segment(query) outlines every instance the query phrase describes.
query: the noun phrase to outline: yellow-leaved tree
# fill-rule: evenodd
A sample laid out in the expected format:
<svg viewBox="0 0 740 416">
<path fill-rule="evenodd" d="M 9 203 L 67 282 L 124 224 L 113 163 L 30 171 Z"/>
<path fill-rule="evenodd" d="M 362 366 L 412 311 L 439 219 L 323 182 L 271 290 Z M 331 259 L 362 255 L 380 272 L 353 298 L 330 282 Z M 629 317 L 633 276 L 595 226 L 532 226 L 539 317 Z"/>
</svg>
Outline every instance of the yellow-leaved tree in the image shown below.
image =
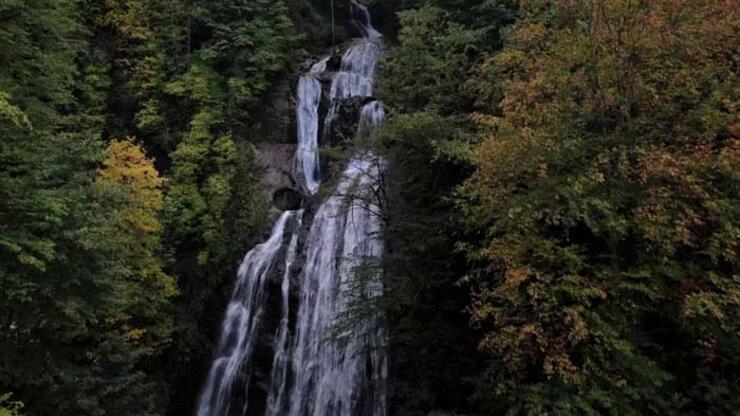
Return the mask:
<svg viewBox="0 0 740 416">
<path fill-rule="evenodd" d="M 97 184 L 100 190 L 110 194 L 115 202 L 110 206 L 111 213 L 116 223 L 116 238 L 121 240 L 127 252 L 122 256 L 127 260 L 125 266 L 130 279 L 133 283 L 130 293 L 131 311 L 129 321 L 121 324 L 130 342 L 137 344 L 144 349 L 145 354 L 155 353 L 168 341 L 171 330 L 170 321 L 157 315 L 166 310 L 152 305 L 164 305 L 178 292 L 175 279 L 163 271 L 160 215 L 163 207 L 163 178 L 161 178 L 152 161 L 132 137 L 124 140 L 113 140 L 108 146 L 103 166 L 98 172 Z"/>
</svg>

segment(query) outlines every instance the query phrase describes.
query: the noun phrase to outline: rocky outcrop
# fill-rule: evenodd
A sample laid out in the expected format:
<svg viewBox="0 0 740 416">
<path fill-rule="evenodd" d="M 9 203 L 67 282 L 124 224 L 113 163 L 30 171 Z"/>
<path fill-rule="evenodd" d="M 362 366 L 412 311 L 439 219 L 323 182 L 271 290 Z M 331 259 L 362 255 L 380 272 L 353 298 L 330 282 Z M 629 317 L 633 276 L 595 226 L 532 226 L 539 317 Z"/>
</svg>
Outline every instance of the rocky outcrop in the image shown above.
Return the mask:
<svg viewBox="0 0 740 416">
<path fill-rule="evenodd" d="M 353 138 L 357 131 L 357 126 L 363 106 L 374 99 L 370 97 L 351 97 L 338 100 L 334 105 L 334 111 L 329 128 L 325 130 L 322 139 L 322 144 L 335 146 Z"/>
<path fill-rule="evenodd" d="M 302 196 L 293 174 L 293 170 L 296 146 L 292 144 L 261 143 L 255 146 L 255 159 L 258 166 L 261 171 L 261 179 L 262 185 L 267 195 L 271 198 L 271 202 L 275 208 L 281 211 L 296 209 L 302 205 Z"/>
<path fill-rule="evenodd" d="M 250 129 L 249 135 L 260 137 L 262 141 L 254 146 L 256 161 L 261 171 L 261 183 L 273 207 L 280 211 L 296 209 L 305 205 L 306 201 L 313 199 L 302 190 L 294 173 L 296 145 L 296 87 L 300 74 L 307 73 L 320 57 L 306 60 L 296 67 L 294 74 L 284 79 L 272 92 L 270 104 L 263 109 L 263 113 Z M 333 146 L 340 145 L 354 136 L 362 107 L 371 99 L 366 97 L 355 97 L 343 99 L 333 104 L 329 101 L 329 93 L 334 75 L 339 70 L 343 53 L 352 43 L 348 42 L 333 49 L 327 50 L 323 56 L 330 56 L 326 63 L 326 70 L 316 76 L 322 84 L 322 98 L 319 109 L 319 145 L 324 146 Z M 325 119 L 332 105 L 335 107 L 330 129 L 324 130 Z M 322 158 L 322 177 L 327 175 L 326 159 Z"/>
<path fill-rule="evenodd" d="M 249 141 L 258 141 L 262 143 L 282 143 L 287 144 L 294 143 L 296 134 L 295 99 L 295 87 L 297 78 L 292 75 L 281 79 L 270 92 L 265 105 L 257 109 L 248 127 L 238 131 L 238 135 L 245 138 L 250 138 Z"/>
</svg>

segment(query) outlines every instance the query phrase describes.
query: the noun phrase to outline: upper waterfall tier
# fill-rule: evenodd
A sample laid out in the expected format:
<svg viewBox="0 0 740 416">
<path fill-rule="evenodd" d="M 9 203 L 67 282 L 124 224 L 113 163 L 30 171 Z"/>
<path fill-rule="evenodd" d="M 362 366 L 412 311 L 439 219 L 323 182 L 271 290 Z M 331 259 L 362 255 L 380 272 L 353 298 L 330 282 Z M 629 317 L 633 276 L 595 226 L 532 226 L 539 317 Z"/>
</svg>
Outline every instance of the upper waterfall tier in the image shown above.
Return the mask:
<svg viewBox="0 0 740 416">
<path fill-rule="evenodd" d="M 373 95 L 373 79 L 381 51 L 380 45 L 374 41 L 366 40 L 362 40 L 357 42 L 348 49 L 343 56 L 339 72 L 333 78 L 330 94 L 330 98 L 334 100 L 358 96 L 368 97 Z"/>
<path fill-rule="evenodd" d="M 358 40 L 347 49 L 342 58 L 339 72 L 334 75 L 329 96 L 331 100 L 331 104 L 324 122 L 324 138 L 329 137 L 333 125 L 338 119 L 338 108 L 343 100 L 355 97 L 372 97 L 374 93 L 374 77 L 382 50 L 380 41 L 368 38 Z"/>
<path fill-rule="evenodd" d="M 347 49 L 341 60 L 340 69 L 333 77 L 329 96 L 331 105 L 324 123 L 325 132 L 329 130 L 337 117 L 336 110 L 339 100 L 354 97 L 371 97 L 373 93 L 373 80 L 382 50 L 380 43 L 377 39 L 381 35 L 372 26 L 367 8 L 360 4 L 353 2 L 352 9 L 357 23 L 363 30 L 365 38 L 359 39 Z M 328 56 L 313 65 L 308 73 L 300 77 L 298 85 L 296 113 L 298 137 L 298 146 L 296 152 L 294 172 L 297 180 L 308 194 L 315 194 L 320 184 L 320 167 L 318 137 L 318 113 L 321 95 L 321 85 L 316 76 L 326 71 Z"/>
<path fill-rule="evenodd" d="M 376 39 L 382 37 L 382 34 L 373 27 L 369 11 L 366 6 L 360 4 L 353 0 L 351 3 L 351 10 L 353 19 L 363 32 L 363 37 L 372 39 Z"/>
<path fill-rule="evenodd" d="M 321 85 L 312 72 L 301 77 L 298 84 L 297 95 L 296 117 L 297 123 L 298 144 L 296 152 L 294 173 L 297 179 L 309 194 L 314 194 L 320 185 L 319 172 L 318 131 L 318 111 L 321 95 Z"/>
</svg>

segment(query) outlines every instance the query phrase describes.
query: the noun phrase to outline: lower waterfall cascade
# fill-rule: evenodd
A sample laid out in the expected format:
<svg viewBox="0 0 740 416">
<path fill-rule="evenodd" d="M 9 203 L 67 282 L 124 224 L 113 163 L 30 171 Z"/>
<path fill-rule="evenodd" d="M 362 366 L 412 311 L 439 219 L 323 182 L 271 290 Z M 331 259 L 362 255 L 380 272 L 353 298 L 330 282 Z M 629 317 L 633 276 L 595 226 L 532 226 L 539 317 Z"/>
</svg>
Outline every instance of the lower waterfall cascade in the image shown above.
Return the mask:
<svg viewBox="0 0 740 416">
<path fill-rule="evenodd" d="M 284 211 L 273 227 L 269 238 L 248 252 L 239 268 L 234 289 L 223 320 L 221 334 L 196 410 L 198 416 L 262 415 L 269 416 L 386 416 L 387 332 L 380 319 L 375 317 L 344 329 L 335 323 L 351 306 L 352 299 L 345 289 L 352 284 L 363 264 L 382 255 L 383 245 L 378 208 L 373 201 L 372 188 L 384 165 L 372 153 L 366 152 L 352 156 L 332 194 L 322 202 L 312 217 L 302 210 Z M 328 95 L 330 102 L 324 125 L 325 132 L 337 118 L 336 110 L 341 100 L 356 97 L 367 98 L 357 121 L 357 135 L 366 135 L 385 118 L 385 111 L 381 103 L 372 99 L 374 75 L 381 52 L 380 33 L 373 27 L 367 7 L 352 1 L 351 6 L 353 19 L 363 36 L 354 40 L 342 57 L 339 71 L 334 74 Z M 322 89 L 318 76 L 326 71 L 328 56 L 316 62 L 298 81 L 296 112 L 298 142 L 293 173 L 303 191 L 312 196 L 320 188 L 319 143 L 319 108 Z M 381 297 L 383 289 L 379 273 L 371 271 L 369 276 L 363 276 L 363 297 Z M 299 237 L 304 221 L 311 221 L 304 239 Z M 270 338 L 268 348 L 258 344 L 261 334 Z M 277 309 L 280 316 L 270 316 Z"/>
</svg>

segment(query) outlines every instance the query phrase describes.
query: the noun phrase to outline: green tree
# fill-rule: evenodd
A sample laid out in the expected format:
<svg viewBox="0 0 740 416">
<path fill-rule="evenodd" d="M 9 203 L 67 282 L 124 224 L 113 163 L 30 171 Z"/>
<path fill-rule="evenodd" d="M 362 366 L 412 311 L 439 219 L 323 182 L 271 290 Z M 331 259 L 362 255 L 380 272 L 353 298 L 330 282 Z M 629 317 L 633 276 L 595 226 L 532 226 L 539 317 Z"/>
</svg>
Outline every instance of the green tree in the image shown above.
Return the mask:
<svg viewBox="0 0 740 416">
<path fill-rule="evenodd" d="M 496 47 L 491 38 L 514 14 L 501 2 L 468 2 L 465 10 L 455 3 L 442 1 L 425 1 L 416 7 L 399 13 L 401 27 L 397 42 L 382 61 L 379 77 L 380 97 L 390 110 L 390 117 L 372 139 L 375 150 L 389 163 L 384 177 L 387 193 L 383 204 L 384 234 L 387 247 L 383 263 L 385 274 L 385 312 L 390 324 L 391 411 L 398 414 L 425 415 L 434 410 L 469 412 L 476 410 L 467 400 L 473 391 L 472 377 L 477 373 L 481 358 L 476 351 L 476 334 L 468 328 L 465 310 L 470 301 L 467 291 L 455 283 L 465 271 L 464 257 L 455 249 L 460 236 L 455 219 L 454 191 L 471 172 L 472 160 L 471 143 L 476 141 L 475 126 L 468 115 L 477 104 L 473 89 L 467 88 L 467 82 L 473 75 L 479 62 Z M 499 10 L 484 17 L 480 9 Z"/>
<path fill-rule="evenodd" d="M 200 58 L 211 66 L 223 77 L 222 88 L 224 95 L 222 104 L 225 112 L 233 126 L 244 126 L 244 122 L 249 120 L 249 114 L 261 96 L 272 84 L 274 75 L 283 72 L 291 55 L 291 48 L 299 38 L 293 31 L 293 25 L 288 16 L 287 8 L 282 0 L 228 0 L 217 3 L 206 1 L 196 2 L 197 18 L 209 36 L 204 42 L 199 54 Z"/>
<path fill-rule="evenodd" d="M 425 415 L 434 410 L 472 412 L 476 410 L 467 400 L 473 391 L 472 379 L 477 372 L 481 358 L 476 351 L 477 334 L 468 327 L 465 310 L 470 301 L 467 291 L 455 283 L 465 271 L 464 257 L 456 249 L 460 228 L 455 222 L 454 191 L 472 171 L 471 143 L 476 142 L 475 125 L 469 115 L 478 105 L 475 90 L 467 87 L 467 82 L 475 73 L 477 65 L 491 52 L 496 50 L 498 31 L 515 16 L 507 2 L 489 1 L 467 1 L 463 8 L 460 1 L 422 1 L 404 3 L 409 9 L 399 13 L 401 27 L 397 42 L 383 59 L 378 77 L 381 99 L 389 107 L 390 117 L 372 139 L 375 150 L 389 163 L 384 177 L 387 193 L 383 206 L 384 232 L 387 248 L 383 263 L 385 274 L 385 311 L 390 323 L 391 411 L 400 414 Z"/>
<path fill-rule="evenodd" d="M 469 329 L 464 311 L 469 299 L 465 290 L 454 284 L 464 267 L 463 257 L 455 254 L 456 224 L 451 220 L 454 207 L 452 194 L 469 163 L 442 151 L 470 138 L 464 118 L 444 117 L 432 112 L 419 112 L 408 114 L 397 114 L 380 127 L 373 138 L 376 148 L 388 165 L 382 179 L 386 191 L 381 205 L 386 248 L 382 261 L 384 273 L 384 296 L 381 302 L 389 324 L 391 412 L 395 414 L 424 415 L 436 409 L 468 411 L 467 399 L 472 393 L 472 384 L 466 380 L 476 369 L 475 338 Z"/>
<path fill-rule="evenodd" d="M 132 338 L 129 324 L 147 316 L 138 306 L 148 289 L 132 278 L 127 262 L 128 247 L 106 208 L 118 196 L 94 186 L 96 169 L 105 151 L 101 136 L 108 81 L 105 61 L 89 43 L 80 1 L 4 2 L 0 8 L 3 23 L 0 27 L 0 128 L 0 239 L 0 297 L 0 390 L 14 392 L 32 415 L 77 414 L 152 414 L 162 407 L 161 398 L 152 393 L 157 385 L 144 373 L 142 362 L 152 350 L 140 340 Z"/>
<path fill-rule="evenodd" d="M 0 397 L 0 416 L 19 416 L 21 415 L 20 411 L 23 407 L 22 403 L 15 401 L 10 401 L 12 395 L 8 394 L 2 394 Z"/>
<path fill-rule="evenodd" d="M 383 98 L 397 110 L 407 113 L 426 110 L 439 112 L 443 114 L 462 113 L 470 106 L 472 99 L 459 87 L 467 78 L 473 66 L 473 58 L 466 53 L 466 49 L 473 46 L 477 39 L 475 33 L 451 20 L 448 13 L 442 9 L 430 6 L 399 12 L 402 27 L 399 34 L 399 43 L 382 62 L 379 78 L 383 91 L 387 91 Z"/>
</svg>

